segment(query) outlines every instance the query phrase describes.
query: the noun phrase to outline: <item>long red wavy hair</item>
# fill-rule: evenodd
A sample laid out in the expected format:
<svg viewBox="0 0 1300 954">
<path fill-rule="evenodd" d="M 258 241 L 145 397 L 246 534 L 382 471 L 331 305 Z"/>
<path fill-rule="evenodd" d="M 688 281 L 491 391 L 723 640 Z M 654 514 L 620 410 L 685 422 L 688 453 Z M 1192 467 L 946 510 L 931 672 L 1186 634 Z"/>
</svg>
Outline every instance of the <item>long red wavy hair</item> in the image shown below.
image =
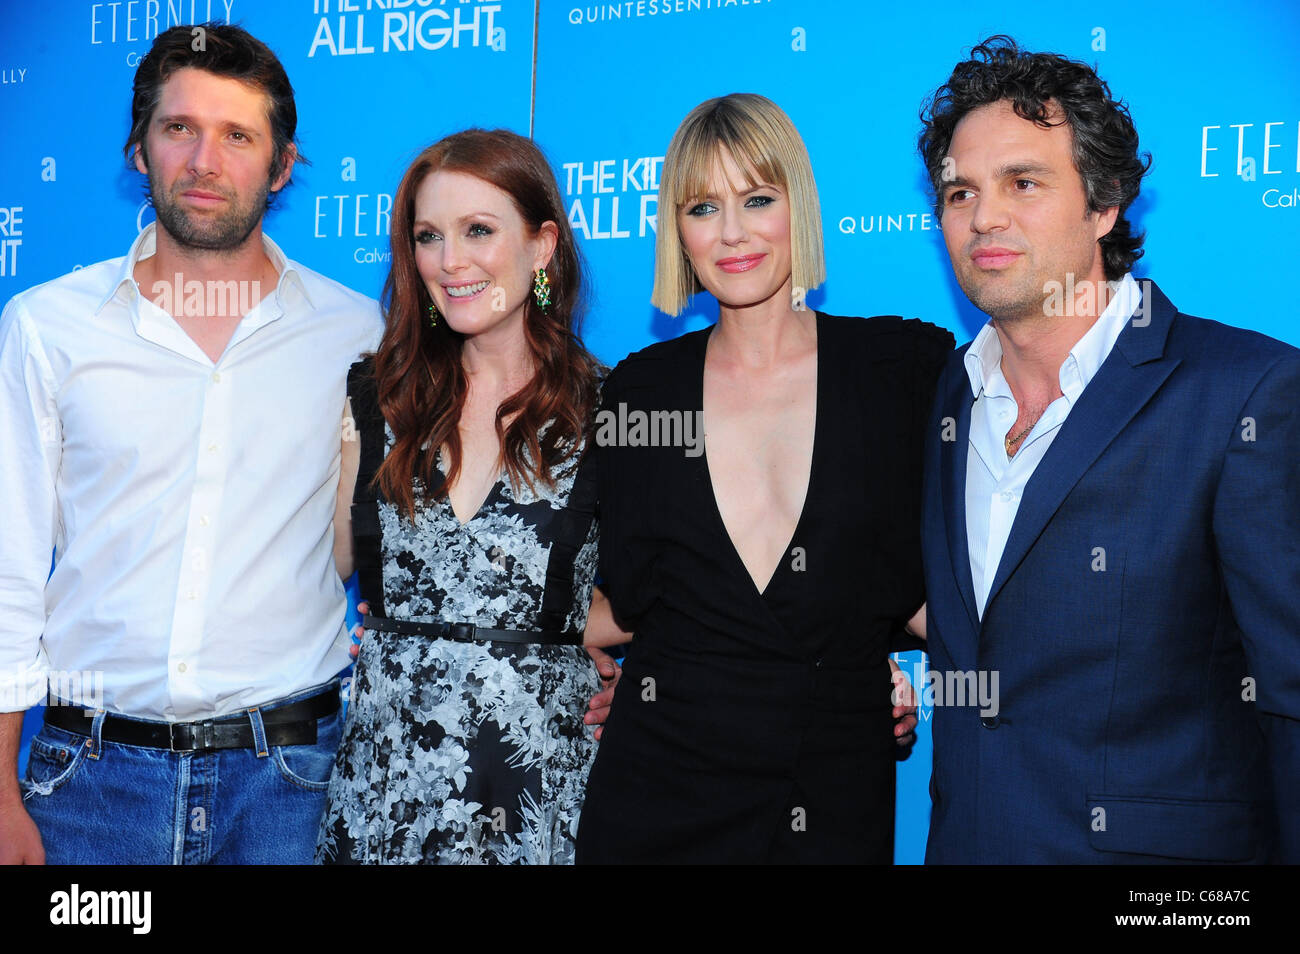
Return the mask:
<svg viewBox="0 0 1300 954">
<path fill-rule="evenodd" d="M 436 171 L 466 172 L 509 194 L 532 235 L 548 220 L 558 227 L 557 246 L 548 267 L 552 302 L 544 315 L 530 294 L 525 304 L 524 333 L 537 370 L 529 384 L 502 403 L 496 413 L 496 429 L 504 465 L 514 486 L 534 489 L 536 480 L 553 487 L 559 466 L 575 444 L 588 434 L 597 399 L 598 363 L 578 338 L 583 297 L 581 260 L 552 169 L 534 142 L 508 130 L 471 129 L 448 136 L 423 151 L 405 173 L 394 200 L 390 232 L 391 262 L 382 297 L 387 327 L 373 362 L 379 405 L 396 440 L 374 478 L 383 495 L 411 517 L 415 511 L 414 477 L 437 499 L 446 494 L 460 472 L 462 448 L 458 427 L 469 387 L 461 359 L 462 337 L 442 322 L 432 327 L 427 317 L 432 300 L 416 267 L 414 233 L 416 193 L 427 176 Z M 445 448 L 446 473 L 434 483 L 436 449 Z"/>
</svg>

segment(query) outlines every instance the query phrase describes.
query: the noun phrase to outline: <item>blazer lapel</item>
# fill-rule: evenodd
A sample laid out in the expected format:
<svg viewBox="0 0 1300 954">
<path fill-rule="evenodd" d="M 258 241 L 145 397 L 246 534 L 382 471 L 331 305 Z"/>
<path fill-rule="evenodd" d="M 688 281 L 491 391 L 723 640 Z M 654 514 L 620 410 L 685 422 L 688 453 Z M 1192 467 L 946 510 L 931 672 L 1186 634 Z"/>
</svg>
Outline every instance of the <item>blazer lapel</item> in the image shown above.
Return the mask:
<svg viewBox="0 0 1300 954">
<path fill-rule="evenodd" d="M 952 570 L 967 613 L 972 633 L 977 633 L 979 629 L 969 555 L 965 499 L 966 474 L 971 414 L 974 398 L 964 366 L 959 362 L 951 376 L 951 385 L 943 397 L 944 415 L 955 420 L 955 440 L 941 440 L 940 451 L 941 486 L 947 539 Z"/>
<path fill-rule="evenodd" d="M 985 616 L 1008 579 L 1015 571 L 1072 488 L 1105 449 L 1147 403 L 1180 362 L 1176 359 L 1163 360 L 1164 348 L 1176 309 L 1151 281 L 1142 281 L 1143 301 L 1149 321 L 1130 320 L 1095 377 L 1088 384 L 1028 482 L 997 571 L 986 605 Z"/>
</svg>

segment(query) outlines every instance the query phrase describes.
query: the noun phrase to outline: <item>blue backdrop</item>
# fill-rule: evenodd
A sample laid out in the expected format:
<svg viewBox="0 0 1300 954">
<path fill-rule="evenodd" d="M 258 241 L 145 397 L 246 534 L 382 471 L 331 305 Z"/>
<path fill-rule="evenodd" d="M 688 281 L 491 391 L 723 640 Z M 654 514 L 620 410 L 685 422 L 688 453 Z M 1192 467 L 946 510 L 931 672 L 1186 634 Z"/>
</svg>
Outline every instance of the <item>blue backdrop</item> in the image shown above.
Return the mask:
<svg viewBox="0 0 1300 954">
<path fill-rule="evenodd" d="M 266 228 L 290 256 L 369 295 L 378 296 L 386 268 L 391 201 L 402 170 L 421 147 L 464 126 L 504 126 L 533 135 L 551 159 L 590 266 L 593 292 L 585 339 L 611 365 L 631 350 L 712 322 L 717 307 L 703 295 L 677 320 L 650 307 L 658 171 L 670 136 L 685 112 L 705 98 L 735 91 L 763 92 L 787 109 L 809 146 L 821 195 L 830 279 L 808 302 L 831 313 L 917 316 L 946 326 L 964 343 L 983 324 L 952 278 L 915 149 L 919 104 L 974 43 L 995 32 L 1093 63 L 1128 104 L 1155 165 L 1131 216 L 1149 233 L 1137 275 L 1154 277 L 1182 310 L 1255 329 L 1299 345 L 1300 333 L 1286 289 L 1300 231 L 1300 63 L 1292 50 L 1300 16 L 1295 0 L 1259 0 L 1246 15 L 1197 0 L 1094 3 L 1082 14 L 1034 8 L 1033 17 L 1001 15 L 947 0 L 916 8 L 836 0 L 627 0 L 599 3 L 564 0 L 125 0 L 114 2 L 4 0 L 0 5 L 0 300 L 84 264 L 122 255 L 151 214 L 143 202 L 143 180 L 122 158 L 134 68 L 158 32 L 173 25 L 216 20 L 241 24 L 278 51 L 297 90 L 301 141 L 312 166 L 300 166 Z M 897 860 L 920 861 L 928 822 L 929 710 L 922 710 L 921 743 L 899 770 Z M 916 682 L 924 660 L 911 653 L 904 663 Z"/>
</svg>

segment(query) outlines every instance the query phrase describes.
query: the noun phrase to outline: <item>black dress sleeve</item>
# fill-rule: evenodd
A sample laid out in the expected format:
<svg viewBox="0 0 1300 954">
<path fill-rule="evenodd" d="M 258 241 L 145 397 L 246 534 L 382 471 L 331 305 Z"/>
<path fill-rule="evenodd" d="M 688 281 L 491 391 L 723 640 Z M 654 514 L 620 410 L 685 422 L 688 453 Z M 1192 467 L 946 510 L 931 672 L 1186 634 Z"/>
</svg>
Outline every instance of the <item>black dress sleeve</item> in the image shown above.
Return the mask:
<svg viewBox="0 0 1300 954">
<path fill-rule="evenodd" d="M 954 335 L 946 329 L 918 320 L 914 339 L 913 376 L 914 391 L 913 396 L 914 421 L 917 433 L 922 432 L 927 425 L 935 397 L 938 379 L 955 345 Z"/>
<path fill-rule="evenodd" d="M 587 464 L 594 479 L 596 494 L 596 516 L 600 523 L 601 538 L 598 564 L 597 581 L 605 595 L 622 614 L 627 612 L 626 593 L 637 589 L 637 585 L 624 582 L 636 577 L 637 569 L 632 565 L 636 553 L 629 553 L 626 544 L 626 525 L 637 518 L 635 496 L 629 483 L 635 476 L 626 472 L 626 454 L 608 439 L 610 428 L 603 423 L 607 417 L 616 421 L 619 403 L 624 400 L 623 384 L 628 374 L 626 358 L 606 374 L 602 382 Z"/>
<path fill-rule="evenodd" d="M 347 378 L 347 390 L 355 425 L 360 441 L 360 461 L 351 509 L 353 539 L 360 598 L 369 603 L 371 615 L 386 616 L 383 600 L 382 545 L 378 508 L 378 491 L 372 487 L 375 475 L 384 458 L 385 444 L 385 423 L 378 403 L 376 383 L 373 374 L 373 358 L 368 357 L 351 365 Z"/>
<path fill-rule="evenodd" d="M 598 579 L 620 623 L 633 628 L 658 599 L 663 582 L 660 571 L 664 550 L 660 512 L 655 511 L 667 482 L 684 479 L 678 466 L 683 458 L 679 449 L 621 445 L 618 427 L 627 417 L 640 411 L 681 409 L 684 413 L 695 410 L 688 393 L 696 371 L 695 358 L 701 335 L 697 332 L 655 344 L 627 356 L 604 378 L 592 441 L 601 537 Z"/>
<path fill-rule="evenodd" d="M 912 391 L 909 397 L 912 425 L 911 430 L 915 438 L 915 445 L 909 448 L 908 460 L 916 475 L 916 492 L 919 497 L 925 431 L 935 396 L 937 381 L 955 344 L 955 339 L 951 331 L 929 323 L 914 319 L 902 322 L 911 334 L 911 357 L 910 380 Z M 890 653 L 927 649 L 925 641 L 905 631 L 902 620 L 898 629 L 891 637 L 889 648 Z"/>
</svg>

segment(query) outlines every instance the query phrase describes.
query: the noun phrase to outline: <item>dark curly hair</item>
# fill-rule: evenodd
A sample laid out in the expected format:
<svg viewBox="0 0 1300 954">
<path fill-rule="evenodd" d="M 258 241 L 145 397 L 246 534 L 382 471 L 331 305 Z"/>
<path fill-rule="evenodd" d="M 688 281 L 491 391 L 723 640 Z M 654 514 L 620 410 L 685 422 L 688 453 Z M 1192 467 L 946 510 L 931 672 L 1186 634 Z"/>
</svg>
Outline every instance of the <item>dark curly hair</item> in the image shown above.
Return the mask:
<svg viewBox="0 0 1300 954">
<path fill-rule="evenodd" d="M 1107 280 L 1119 280 L 1142 255 L 1143 232 L 1135 231 L 1124 214 L 1139 193 L 1141 181 L 1151 165 L 1150 153 L 1138 153 L 1139 138 L 1125 103 L 1113 99 L 1108 86 L 1089 65 L 1050 53 L 1032 53 L 1021 50 L 1012 38 L 998 34 L 973 47 L 970 59 L 957 64 L 947 82 L 929 97 L 921 107 L 922 131 L 917 145 L 926 166 L 934 196 L 936 216 L 942 217 L 944 161 L 957 123 L 972 110 L 1007 99 L 1020 117 L 1046 127 L 1056 124 L 1050 118 L 1058 106 L 1073 134 L 1073 164 L 1083 180 L 1089 211 L 1098 212 L 1118 206 L 1118 215 L 1112 230 L 1100 240 Z"/>
</svg>

